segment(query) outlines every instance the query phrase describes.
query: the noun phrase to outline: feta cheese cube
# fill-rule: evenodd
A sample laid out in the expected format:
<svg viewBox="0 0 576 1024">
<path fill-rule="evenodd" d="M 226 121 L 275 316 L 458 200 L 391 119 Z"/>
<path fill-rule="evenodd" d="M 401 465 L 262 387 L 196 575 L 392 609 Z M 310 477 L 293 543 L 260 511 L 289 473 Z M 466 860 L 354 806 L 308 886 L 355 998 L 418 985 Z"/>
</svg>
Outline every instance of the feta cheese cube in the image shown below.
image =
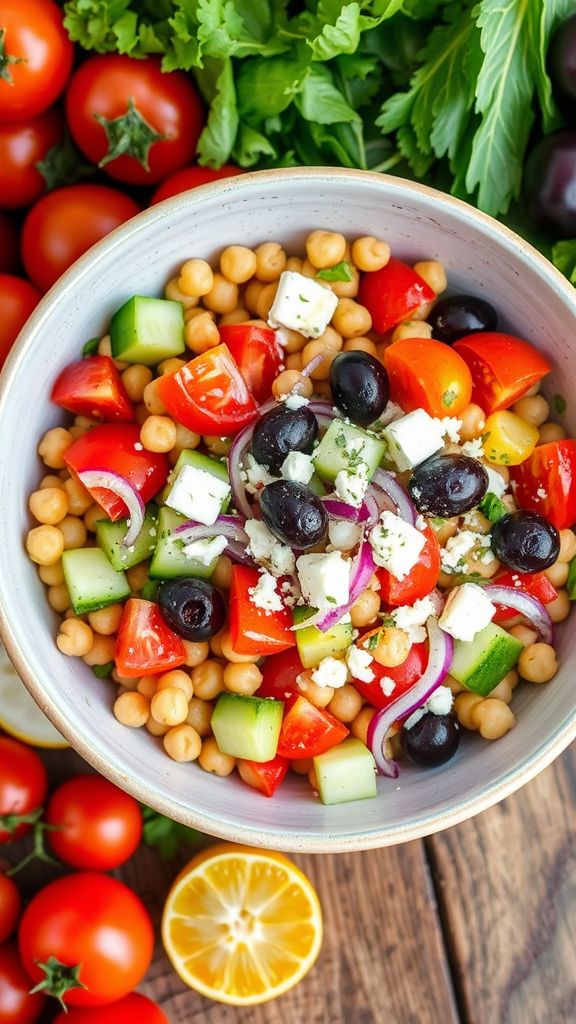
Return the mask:
<svg viewBox="0 0 576 1024">
<path fill-rule="evenodd" d="M 255 519 L 248 519 L 245 524 L 245 530 L 249 538 L 248 553 L 252 555 L 255 561 L 266 566 L 276 576 L 293 574 L 295 567 L 295 559 L 293 551 L 288 546 L 282 545 L 263 522 Z"/>
<path fill-rule="evenodd" d="M 314 465 L 311 456 L 303 452 L 297 451 L 291 451 L 286 457 L 281 467 L 281 474 L 284 479 L 304 484 L 308 484 L 314 472 Z"/>
<path fill-rule="evenodd" d="M 323 334 L 331 320 L 338 303 L 338 298 L 331 290 L 322 286 L 314 280 L 296 272 L 284 271 L 280 277 L 278 288 L 268 318 L 268 324 L 274 328 L 285 327 L 298 332 L 309 338 L 316 338 Z"/>
<path fill-rule="evenodd" d="M 442 599 L 433 593 L 417 600 L 411 605 L 400 606 L 391 614 L 397 627 L 407 632 L 412 643 L 422 643 L 426 638 L 426 631 L 424 627 L 429 617 L 437 615 L 442 607 Z"/>
<path fill-rule="evenodd" d="M 425 544 L 425 537 L 421 532 L 397 515 L 389 511 L 385 511 L 381 513 L 379 521 L 370 533 L 369 538 L 376 564 L 385 568 L 398 580 L 403 580 L 416 563 Z"/>
<path fill-rule="evenodd" d="M 453 589 L 448 596 L 443 612 L 439 619 L 439 624 L 442 629 L 456 639 L 463 641 L 472 641 L 478 632 L 487 626 L 494 616 L 496 609 L 481 587 L 473 583 L 466 583 Z"/>
<path fill-rule="evenodd" d="M 196 561 L 203 565 L 208 566 L 224 551 L 227 545 L 227 541 L 225 537 L 217 536 L 211 539 L 203 539 L 194 541 L 184 546 L 183 551 L 186 558 Z"/>
<path fill-rule="evenodd" d="M 230 485 L 212 474 L 189 465 L 184 465 L 180 471 L 166 499 L 166 505 L 188 518 L 196 521 L 205 525 L 213 525 L 220 514 L 223 501 L 230 495 L 231 490 Z"/>
<path fill-rule="evenodd" d="M 348 650 L 346 654 L 346 660 L 349 671 L 352 676 L 360 681 L 371 682 L 374 678 L 374 671 L 369 667 L 374 659 L 368 650 L 352 645 Z"/>
<path fill-rule="evenodd" d="M 441 449 L 444 444 L 444 431 L 439 421 L 430 416 L 422 409 L 417 409 L 391 423 L 383 430 L 383 436 L 387 442 L 389 455 L 399 471 L 404 472 L 414 468 Z"/>
<path fill-rule="evenodd" d="M 344 559 L 339 551 L 334 551 L 325 554 L 321 553 L 302 555 L 295 561 L 303 597 L 311 606 L 320 610 L 329 610 L 347 604 L 349 597 L 350 562 Z"/>
<path fill-rule="evenodd" d="M 311 676 L 312 681 L 318 686 L 322 687 L 329 686 L 335 689 L 340 688 L 346 683 L 348 675 L 346 664 L 342 661 L 333 657 L 329 656 L 322 660 L 316 668 L 312 671 Z"/>
<path fill-rule="evenodd" d="M 328 527 L 328 533 L 330 542 L 334 548 L 344 551 L 349 551 L 356 547 L 361 538 L 362 532 L 362 528 L 359 524 L 343 520 L 330 520 Z"/>
<path fill-rule="evenodd" d="M 360 507 L 368 487 L 368 465 L 364 462 L 360 462 L 355 468 L 353 472 L 346 469 L 339 471 L 336 477 L 335 484 L 335 492 L 339 499 L 354 507 Z"/>
<path fill-rule="evenodd" d="M 444 572 L 453 572 L 457 570 L 466 571 L 464 560 L 467 554 L 477 547 L 489 547 L 490 541 L 490 536 L 467 530 L 462 530 L 454 536 L 447 539 L 445 547 L 441 549 L 441 567 Z"/>
<path fill-rule="evenodd" d="M 254 587 L 249 589 L 250 599 L 254 605 L 268 613 L 283 610 L 284 606 L 280 595 L 277 590 L 277 580 L 269 573 L 265 570 L 260 576 L 258 582 Z"/>
</svg>

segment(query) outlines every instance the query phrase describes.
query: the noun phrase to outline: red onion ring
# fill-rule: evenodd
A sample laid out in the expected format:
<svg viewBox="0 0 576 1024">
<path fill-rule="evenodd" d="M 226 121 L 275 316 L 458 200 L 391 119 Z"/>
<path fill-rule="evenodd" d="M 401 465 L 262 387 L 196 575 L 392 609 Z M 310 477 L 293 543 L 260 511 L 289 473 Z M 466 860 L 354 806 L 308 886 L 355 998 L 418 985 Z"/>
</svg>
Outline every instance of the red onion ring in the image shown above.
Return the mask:
<svg viewBox="0 0 576 1024">
<path fill-rule="evenodd" d="M 128 547 L 132 545 L 138 536 L 143 526 L 145 513 L 145 506 L 140 494 L 135 487 L 126 477 L 112 471 L 94 469 L 81 471 L 76 474 L 80 482 L 90 491 L 94 488 L 102 488 L 108 490 L 124 502 L 128 510 L 129 525 L 125 536 L 122 542 L 123 546 Z"/>
<path fill-rule="evenodd" d="M 363 502 L 361 506 L 357 508 L 347 503 L 331 497 L 327 497 L 321 499 L 330 518 L 337 520 L 345 520 L 350 522 L 361 523 L 369 521 L 373 513 L 373 509 L 370 508 Z"/>
<path fill-rule="evenodd" d="M 359 547 L 358 553 L 351 568 L 351 576 L 348 602 L 321 615 L 316 624 L 322 632 L 326 632 L 342 618 L 350 609 L 364 590 L 376 568 L 373 558 L 371 546 L 367 540 L 363 540 Z M 305 623 L 310 625 L 310 619 Z"/>
<path fill-rule="evenodd" d="M 429 659 L 424 673 L 411 689 L 401 694 L 389 704 L 374 715 L 368 727 L 367 743 L 375 759 L 379 774 L 395 779 L 399 773 L 398 765 L 386 757 L 385 750 L 386 736 L 390 728 L 398 719 L 407 717 L 424 704 L 438 687 L 448 672 L 452 661 L 454 646 L 454 640 L 439 628 L 437 620 L 431 617 L 426 624 L 429 642 Z"/>
<path fill-rule="evenodd" d="M 554 641 L 554 630 L 552 620 L 544 605 L 535 597 L 513 587 L 503 586 L 496 584 L 486 584 L 482 588 L 493 603 L 512 608 L 529 620 L 537 631 L 542 642 L 552 645 Z"/>
<path fill-rule="evenodd" d="M 244 529 L 245 521 L 239 517 L 220 515 L 213 525 L 207 525 L 191 520 L 177 527 L 171 536 L 186 543 L 198 540 L 222 536 L 247 546 L 249 542 L 249 538 Z"/>
<path fill-rule="evenodd" d="M 412 525 L 415 524 L 418 514 L 417 510 L 412 501 L 402 486 L 391 474 L 380 468 L 375 471 L 371 483 L 378 491 L 383 492 L 393 503 L 397 510 L 398 515 L 404 520 Z M 376 500 L 380 504 L 378 496 L 376 496 Z"/>
<path fill-rule="evenodd" d="M 305 377 L 309 377 L 312 372 L 322 363 L 325 357 L 325 354 L 319 353 L 309 361 L 306 365 L 300 372 L 301 376 Z"/>
</svg>

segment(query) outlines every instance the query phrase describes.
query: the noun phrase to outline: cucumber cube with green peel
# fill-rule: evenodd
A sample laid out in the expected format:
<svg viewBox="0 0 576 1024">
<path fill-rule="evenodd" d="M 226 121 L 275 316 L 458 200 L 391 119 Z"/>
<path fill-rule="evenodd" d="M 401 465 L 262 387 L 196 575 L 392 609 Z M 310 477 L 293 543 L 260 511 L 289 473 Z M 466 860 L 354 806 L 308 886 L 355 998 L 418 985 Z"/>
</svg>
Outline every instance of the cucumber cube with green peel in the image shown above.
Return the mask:
<svg viewBox="0 0 576 1024">
<path fill-rule="evenodd" d="M 366 746 L 358 739 L 348 738 L 328 751 L 313 758 L 313 762 L 317 780 L 320 797 L 324 804 L 334 804 L 372 798 L 377 795 L 376 776 L 376 764 L 373 756 Z"/>
<path fill-rule="evenodd" d="M 386 449 L 385 443 L 380 439 L 353 425 L 335 418 L 330 425 L 312 456 L 316 471 L 324 479 L 335 481 L 339 472 L 346 470 L 353 474 L 361 461 L 368 466 L 368 477 L 371 478 L 381 462 Z"/>
<path fill-rule="evenodd" d="M 353 628 L 351 622 L 340 622 L 333 626 L 328 631 L 323 632 L 313 625 L 294 630 L 299 656 L 305 668 L 315 668 L 325 657 L 332 657 L 349 648 L 353 641 Z M 305 607 L 295 607 L 294 612 L 294 618 L 295 624 L 299 624 L 315 613 L 313 608 Z"/>
<path fill-rule="evenodd" d="M 112 356 L 126 362 L 154 366 L 162 360 L 180 355 L 185 350 L 184 331 L 184 317 L 182 304 L 177 301 L 139 296 L 134 296 L 116 311 L 111 319 L 110 334 Z"/>
<path fill-rule="evenodd" d="M 149 506 L 146 512 L 142 528 L 137 537 L 131 545 L 125 546 L 123 542 L 128 529 L 126 518 L 115 522 L 108 519 L 99 520 L 96 524 L 96 537 L 98 545 L 103 551 L 114 569 L 118 571 L 130 568 L 146 560 L 154 551 L 156 546 L 158 533 L 157 506 Z"/>
<path fill-rule="evenodd" d="M 65 550 L 62 556 L 62 564 L 65 581 L 68 589 L 73 610 L 77 614 L 81 614 L 99 609 L 124 600 L 130 596 L 131 589 L 124 572 L 115 570 L 100 547 Z"/>
<path fill-rule="evenodd" d="M 276 755 L 283 715 L 283 704 L 279 701 L 228 693 L 222 693 L 219 698 L 212 716 L 211 725 L 219 749 L 224 753 L 237 758 L 246 759 L 261 763 L 273 759 Z"/>
<path fill-rule="evenodd" d="M 184 551 L 185 543 L 173 535 L 177 527 L 186 523 L 188 519 L 167 507 L 163 507 L 159 510 L 156 545 L 150 566 L 149 572 L 150 578 L 162 580 L 186 576 L 208 579 L 212 574 L 217 562 L 217 558 L 207 565 L 199 560 L 187 557 Z"/>
<path fill-rule="evenodd" d="M 490 623 L 479 632 L 472 641 L 455 640 L 453 659 L 448 673 L 468 689 L 482 696 L 488 696 L 516 664 L 523 648 L 521 642 L 494 623 Z"/>
</svg>

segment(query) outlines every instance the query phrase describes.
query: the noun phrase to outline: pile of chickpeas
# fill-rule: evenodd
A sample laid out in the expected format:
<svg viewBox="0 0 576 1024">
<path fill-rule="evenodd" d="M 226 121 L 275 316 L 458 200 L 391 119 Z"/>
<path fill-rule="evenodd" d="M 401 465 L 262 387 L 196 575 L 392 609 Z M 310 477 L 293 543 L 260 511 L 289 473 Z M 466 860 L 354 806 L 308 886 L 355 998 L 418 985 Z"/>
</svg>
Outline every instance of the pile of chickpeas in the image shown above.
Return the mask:
<svg viewBox="0 0 576 1024">
<path fill-rule="evenodd" d="M 115 360 L 139 423 L 141 444 L 149 451 L 166 453 L 173 466 L 182 450 L 199 448 L 216 457 L 226 456 L 232 439 L 196 434 L 170 418 L 158 392 L 157 380 L 220 343 L 219 326 L 244 323 L 265 326 L 282 271 L 289 270 L 314 278 L 318 271 L 347 260 L 353 274 L 350 282 L 321 282 L 339 297 L 331 324 L 319 338 L 311 341 L 293 330 L 284 330 L 286 360 L 271 389 L 277 398 L 296 390 L 305 397 L 329 397 L 328 371 L 338 352 L 360 350 L 381 359 L 387 346 L 402 337 L 431 337 L 432 330 L 426 319 L 433 304 L 423 306 L 386 336 L 375 334 L 368 310 L 356 301 L 360 271 L 376 271 L 387 264 L 391 250 L 384 240 L 362 236 L 351 244 L 339 233 L 316 229 L 306 239 L 305 256 L 289 255 L 279 242 L 266 242 L 253 249 L 233 244 L 222 251 L 217 270 L 203 259 L 188 259 L 166 286 L 165 297 L 183 303 L 187 352 L 182 357 L 163 360 L 156 369 Z M 205 644 L 185 642 L 186 664 L 163 674 L 126 680 L 113 668 L 109 679 L 119 688 L 113 707 L 118 722 L 161 738 L 166 753 L 177 762 L 197 761 L 203 769 L 225 777 L 237 766 L 242 776 L 242 763 L 220 751 L 210 729 L 214 702 L 222 691 L 253 696 L 262 682 L 261 659 L 240 655 L 233 650 L 227 627 Z M 26 547 L 46 588 L 49 605 L 62 616 L 56 642 L 63 655 L 80 658 L 90 667 L 103 667 L 114 661 L 116 635 L 123 610 L 119 603 L 82 616 L 73 613 L 60 559 L 64 550 L 95 545 L 96 522 L 105 515 L 85 488 L 68 474 L 63 457 L 68 447 L 98 422 L 78 415 L 69 426 L 52 428 L 41 439 L 38 451 L 48 471 L 29 498 L 29 511 L 38 524 L 27 534 Z M 558 669 L 554 648 L 540 642 L 530 624 L 518 617 L 504 625 L 525 646 L 517 665 L 486 699 L 473 693 L 448 676 L 445 682 L 455 695 L 455 712 L 461 725 L 491 740 L 501 737 L 516 724 L 510 705 L 518 682 L 547 683 Z M 369 723 L 375 712 L 350 682 L 338 689 L 317 686 L 309 669 L 298 677 L 299 690 L 316 706 L 324 707 L 350 728 L 351 734 L 366 743 Z M 559 560 L 545 572 L 560 594 L 548 608 L 554 623 L 567 618 L 571 606 L 565 588 L 569 562 L 576 554 L 576 538 L 572 530 L 562 530 Z M 515 413 L 539 429 L 540 444 L 566 436 L 562 426 L 549 420 L 550 408 L 536 387 L 512 407 Z M 378 647 L 378 663 L 391 668 L 402 663 L 411 645 L 405 631 L 384 625 Z M 352 625 L 359 630 L 377 626 L 380 607 L 377 580 L 374 576 L 351 610 Z M 473 402 L 460 414 L 462 442 L 482 436 L 486 413 Z M 422 261 L 413 266 L 438 296 L 448 284 L 443 266 L 436 261 Z M 498 560 L 480 561 L 484 548 L 467 555 L 468 570 L 490 579 L 499 570 Z M 211 581 L 224 591 L 230 587 L 232 562 L 221 554 Z M 133 596 L 139 596 L 148 578 L 147 561 L 126 571 Z M 465 525 L 457 518 L 432 524 L 441 545 Z M 479 511 L 464 527 L 485 534 L 491 525 Z M 297 774 L 306 774 L 316 789 L 311 761 L 299 760 L 290 765 Z M 389 757 L 398 750 L 398 728 L 391 728 L 387 740 Z M 302 376 L 302 369 L 320 354 L 323 358 L 310 375 Z M 109 335 L 100 339 L 98 354 L 111 355 Z M 445 589 L 455 584 L 449 574 L 441 573 L 438 584 Z M 506 466 L 491 466 L 509 482 Z M 512 496 L 504 498 L 511 511 L 515 506 Z"/>
</svg>

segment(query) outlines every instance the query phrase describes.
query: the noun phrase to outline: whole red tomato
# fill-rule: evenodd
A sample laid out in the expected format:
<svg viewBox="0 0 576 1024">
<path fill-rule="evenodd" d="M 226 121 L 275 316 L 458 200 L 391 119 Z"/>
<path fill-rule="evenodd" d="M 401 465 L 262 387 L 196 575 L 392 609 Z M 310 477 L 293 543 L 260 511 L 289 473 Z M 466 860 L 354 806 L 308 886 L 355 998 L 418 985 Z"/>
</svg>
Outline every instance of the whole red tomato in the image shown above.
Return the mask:
<svg viewBox="0 0 576 1024">
<path fill-rule="evenodd" d="M 137 850 L 142 834 L 142 817 L 137 801 L 104 778 L 94 775 L 81 775 L 69 779 L 57 788 L 50 798 L 44 820 L 55 829 L 47 832 L 50 845 L 58 858 L 72 867 L 107 871 L 125 862 Z"/>
<path fill-rule="evenodd" d="M 38 1021 L 45 1002 L 45 997 L 42 993 L 30 994 L 30 981 L 21 963 L 16 943 L 10 942 L 0 946 L 0 1024 L 34 1024 Z"/>
<path fill-rule="evenodd" d="M 52 882 L 34 897 L 24 912 L 20 925 L 18 939 L 22 962 L 34 985 L 45 981 L 44 990 L 51 995 L 61 994 L 66 1006 L 100 1006 L 122 999 L 139 984 L 150 964 L 154 942 L 152 925 L 147 911 L 137 896 L 123 884 L 108 875 L 92 872 L 79 872 Z"/>
<path fill-rule="evenodd" d="M 40 292 L 31 284 L 22 278 L 8 274 L 0 274 L 0 369 L 4 363 L 7 355 L 19 332 L 41 298 Z"/>
<path fill-rule="evenodd" d="M 124 55 L 111 54 L 91 57 L 77 69 L 72 78 L 66 94 L 66 115 L 71 134 L 81 150 L 92 162 L 100 165 L 113 178 L 133 184 L 151 184 L 159 181 L 193 158 L 203 122 L 202 103 L 190 79 L 182 72 L 162 72 L 159 58 L 136 60 Z"/>
<path fill-rule="evenodd" d="M 11 936 L 15 929 L 21 910 L 21 898 L 19 890 L 13 880 L 4 873 L 0 873 L 0 943 L 2 943 Z"/>
<path fill-rule="evenodd" d="M 203 167 L 197 164 L 182 168 L 163 181 L 153 194 L 149 205 L 153 205 L 166 199 L 204 184 L 210 183 L 223 178 L 239 175 L 244 172 L 242 168 L 229 164 L 225 164 L 218 169 Z"/>
<path fill-rule="evenodd" d="M 96 1008 L 77 1008 L 66 1012 L 59 1013 L 53 1024 L 169 1024 L 168 1019 L 159 1006 L 141 994 L 131 993 L 119 1002 Z"/>
<path fill-rule="evenodd" d="M 117 190 L 96 184 L 80 184 L 59 189 L 42 198 L 29 212 L 24 222 L 21 242 L 23 263 L 30 278 L 42 291 L 50 288 L 65 270 L 89 248 L 114 229 L 139 212 L 139 208 L 132 198 Z"/>
<path fill-rule="evenodd" d="M 15 208 L 29 205 L 44 192 L 46 185 L 45 179 L 36 166 L 53 146 L 61 140 L 64 132 L 64 118 L 55 107 L 36 117 L 17 122 L 0 123 L 0 202 L 4 208 Z"/>
<path fill-rule="evenodd" d="M 0 107 L 2 121 L 17 121 L 36 116 L 52 105 L 64 88 L 72 67 L 74 48 L 63 25 L 63 14 L 61 8 L 52 0 L 2 0 L 0 11 L 0 41 L 3 32 L 4 37 L 0 44 Z"/>
<path fill-rule="evenodd" d="M 30 822 L 19 822 L 17 818 L 32 816 L 43 804 L 46 796 L 48 785 L 46 770 L 41 760 L 31 748 L 13 739 L 0 737 L 0 843 L 8 843 L 22 836 L 31 826 Z"/>
<path fill-rule="evenodd" d="M 0 273 L 11 273 L 17 268 L 19 260 L 18 230 L 14 221 L 9 215 L 0 210 Z"/>
</svg>

